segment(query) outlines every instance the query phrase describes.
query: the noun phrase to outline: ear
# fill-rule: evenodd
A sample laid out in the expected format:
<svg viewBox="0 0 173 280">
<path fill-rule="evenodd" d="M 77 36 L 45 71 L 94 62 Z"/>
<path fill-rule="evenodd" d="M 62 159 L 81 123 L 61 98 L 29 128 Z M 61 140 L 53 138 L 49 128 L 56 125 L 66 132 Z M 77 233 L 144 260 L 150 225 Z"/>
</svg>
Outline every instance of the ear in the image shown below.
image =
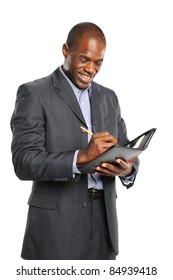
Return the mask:
<svg viewBox="0 0 173 280">
<path fill-rule="evenodd" d="M 62 51 L 65 59 L 67 57 L 69 53 L 69 49 L 67 44 L 65 44 L 67 43 L 63 44 Z"/>
</svg>

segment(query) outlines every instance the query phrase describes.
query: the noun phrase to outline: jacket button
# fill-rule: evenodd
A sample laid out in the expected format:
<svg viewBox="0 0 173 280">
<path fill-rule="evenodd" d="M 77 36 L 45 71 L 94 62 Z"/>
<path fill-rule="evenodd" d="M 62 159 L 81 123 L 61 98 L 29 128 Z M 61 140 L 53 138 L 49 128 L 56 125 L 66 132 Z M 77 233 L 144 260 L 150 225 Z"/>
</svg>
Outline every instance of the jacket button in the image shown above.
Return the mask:
<svg viewBox="0 0 173 280">
<path fill-rule="evenodd" d="M 82 207 L 86 208 L 87 207 L 87 203 L 85 201 L 83 204 L 82 202 Z"/>
</svg>

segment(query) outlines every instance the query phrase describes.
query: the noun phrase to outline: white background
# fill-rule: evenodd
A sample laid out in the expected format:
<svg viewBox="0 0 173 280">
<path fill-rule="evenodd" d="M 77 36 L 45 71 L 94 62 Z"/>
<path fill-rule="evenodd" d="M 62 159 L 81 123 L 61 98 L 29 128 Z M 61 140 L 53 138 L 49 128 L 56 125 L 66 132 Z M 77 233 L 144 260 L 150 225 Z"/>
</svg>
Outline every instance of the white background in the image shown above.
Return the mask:
<svg viewBox="0 0 173 280">
<path fill-rule="evenodd" d="M 173 11 L 170 0 L 158 1 L 150 0 L 98 1 L 90 0 L 84 1 L 74 0 L 59 1 L 52 0 L 46 1 L 42 0 L 7 0 L 1 1 L 0 8 L 0 47 L 1 107 L 0 111 L 1 131 L 1 158 L 0 162 L 1 178 L 1 191 L 0 208 L 1 221 L 0 240 L 1 278 L 16 279 L 37 279 L 38 277 L 15 276 L 15 270 L 23 264 L 26 268 L 40 265 L 42 268 L 55 267 L 70 267 L 73 263 L 77 267 L 93 267 L 107 270 L 111 266 L 158 266 L 158 276 L 112 276 L 104 274 L 93 279 L 142 279 L 172 279 L 173 229 L 172 223 L 173 212 L 172 197 L 173 193 L 172 150 L 172 130 L 173 110 L 172 106 L 173 80 Z M 90 261 L 86 262 L 58 261 L 25 261 L 20 258 L 20 254 L 27 215 L 27 202 L 31 187 L 31 182 L 22 182 L 15 175 L 12 167 L 10 146 L 12 137 L 10 129 L 10 120 L 14 107 L 17 89 L 20 84 L 48 75 L 63 63 L 61 48 L 71 27 L 80 21 L 91 21 L 99 25 L 105 33 L 107 40 L 107 49 L 103 66 L 95 81 L 115 90 L 119 98 L 123 116 L 128 128 L 128 135 L 131 140 L 141 133 L 153 127 L 158 128 L 147 150 L 140 156 L 141 162 L 140 171 L 133 188 L 127 191 L 118 181 L 118 207 L 120 246 L 120 253 L 116 261 Z M 61 276 L 44 277 L 41 275 L 40 279 L 57 279 Z M 65 279 L 78 279 L 78 277 L 69 277 Z M 90 276 L 84 276 L 79 279 L 86 279 Z"/>
</svg>

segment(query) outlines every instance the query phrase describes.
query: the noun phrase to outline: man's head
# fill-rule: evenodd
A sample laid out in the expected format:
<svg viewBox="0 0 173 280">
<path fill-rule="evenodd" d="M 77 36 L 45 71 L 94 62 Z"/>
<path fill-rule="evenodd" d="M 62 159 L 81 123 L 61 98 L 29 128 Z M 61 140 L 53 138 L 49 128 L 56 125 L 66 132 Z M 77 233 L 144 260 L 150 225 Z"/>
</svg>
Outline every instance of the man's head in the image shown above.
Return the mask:
<svg viewBox="0 0 173 280">
<path fill-rule="evenodd" d="M 71 29 L 68 35 L 66 43 L 63 46 L 63 54 L 65 59 L 64 61 L 63 68 L 66 74 L 73 83 L 79 88 L 83 89 L 88 87 L 95 76 L 99 71 L 101 67 L 103 60 L 106 47 L 106 40 L 104 35 L 101 29 L 96 25 L 92 23 L 88 22 L 84 22 L 76 25 Z"/>
</svg>

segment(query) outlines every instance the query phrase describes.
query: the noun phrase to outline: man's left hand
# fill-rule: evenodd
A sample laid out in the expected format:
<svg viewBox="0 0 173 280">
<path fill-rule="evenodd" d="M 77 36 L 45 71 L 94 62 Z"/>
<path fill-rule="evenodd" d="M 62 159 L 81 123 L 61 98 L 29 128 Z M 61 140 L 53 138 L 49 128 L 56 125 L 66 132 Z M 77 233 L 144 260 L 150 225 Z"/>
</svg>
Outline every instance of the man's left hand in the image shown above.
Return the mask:
<svg viewBox="0 0 173 280">
<path fill-rule="evenodd" d="M 94 174 L 96 174 L 108 176 L 118 176 L 123 177 L 127 176 L 131 173 L 132 169 L 132 166 L 134 162 L 135 162 L 137 158 L 136 157 L 129 160 L 130 161 L 125 161 L 121 159 L 116 159 L 115 164 L 110 163 L 106 162 L 102 163 L 101 165 L 97 166 Z"/>
</svg>

